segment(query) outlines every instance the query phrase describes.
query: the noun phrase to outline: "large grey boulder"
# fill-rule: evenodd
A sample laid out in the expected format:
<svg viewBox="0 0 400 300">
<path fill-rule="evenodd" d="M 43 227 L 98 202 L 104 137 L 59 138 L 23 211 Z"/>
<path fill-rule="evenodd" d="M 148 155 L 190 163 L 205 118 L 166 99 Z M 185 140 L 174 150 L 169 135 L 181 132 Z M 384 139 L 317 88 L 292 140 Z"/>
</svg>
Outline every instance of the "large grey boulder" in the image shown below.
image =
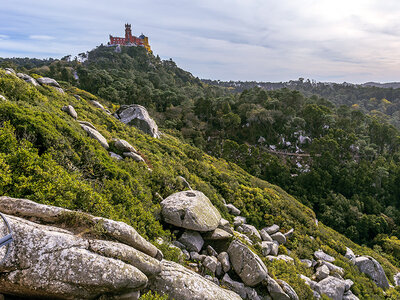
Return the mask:
<svg viewBox="0 0 400 300">
<path fill-rule="evenodd" d="M 10 246 L 10 252 L 5 261 L 0 267 L 0 293 L 39 298 L 62 299 L 94 299 L 106 294 L 115 297 L 123 297 L 144 288 L 148 282 L 148 276 L 155 276 L 161 272 L 162 265 L 160 261 L 126 244 L 103 240 L 99 240 L 91 236 L 87 238 L 73 232 L 76 228 L 74 223 L 71 227 L 65 226 L 69 223 L 60 224 L 56 222 L 60 216 L 59 211 L 65 214 L 66 210 L 50 206 L 38 205 L 18 199 L 13 203 L 12 198 L 0 197 L 0 210 L 6 217 L 12 229 L 14 239 Z M 4 224 L 0 224 L 0 233 L 4 228 Z M 66 215 L 62 213 L 62 218 L 65 222 Z M 12 210 L 13 215 L 8 214 Z M 22 218 L 15 215 L 25 216 Z"/>
<path fill-rule="evenodd" d="M 221 280 L 221 284 L 225 286 L 236 293 L 240 295 L 241 298 L 245 299 L 247 295 L 246 288 L 245 290 L 245 286 L 242 282 L 234 281 L 233 278 L 232 280 L 228 274 L 225 274 Z"/>
<path fill-rule="evenodd" d="M 266 227 L 262 229 L 264 230 L 270 235 L 271 235 L 279 231 L 280 227 L 278 225 L 274 224 L 272 226 Z"/>
<path fill-rule="evenodd" d="M 325 265 L 319 266 L 316 270 L 315 276 L 318 281 L 322 280 L 328 277 L 330 273 L 330 272 L 329 268 Z"/>
<path fill-rule="evenodd" d="M 231 260 L 231 264 L 233 268 L 236 273 L 242 280 L 245 284 L 252 287 L 263 281 L 267 277 L 268 273 L 267 268 L 257 254 L 256 254 L 240 241 L 235 239 L 230 245 L 227 251 Z"/>
<path fill-rule="evenodd" d="M 283 291 L 288 295 L 291 300 L 299 300 L 299 298 L 297 294 L 291 286 L 286 282 L 282 280 L 277 279 L 278 284 L 282 287 Z"/>
<path fill-rule="evenodd" d="M 171 299 L 188 300 L 241 300 L 241 297 L 237 294 L 231 291 L 222 288 L 198 274 L 176 263 L 163 260 L 162 263 L 162 272 L 149 281 L 149 288 L 153 291 L 155 291 L 160 294 L 168 294 Z"/>
<path fill-rule="evenodd" d="M 355 261 L 354 260 L 356 257 L 354 253 L 351 248 L 346 247 L 346 252 L 344 256 L 351 261 Z"/>
<path fill-rule="evenodd" d="M 34 86 L 39 86 L 38 82 L 35 79 L 28 75 L 23 73 L 17 73 L 16 76 L 28 83 L 32 84 Z"/>
<path fill-rule="evenodd" d="M 260 234 L 262 241 L 265 241 L 272 242 L 273 240 L 269 234 L 263 229 L 261 231 L 260 229 Z"/>
<path fill-rule="evenodd" d="M 137 151 L 130 143 L 125 140 L 121 139 L 113 138 L 112 141 L 114 147 L 121 152 L 132 152 L 136 153 Z"/>
<path fill-rule="evenodd" d="M 214 207 L 209 199 L 200 191 L 191 190 L 189 191 L 185 191 L 172 194 L 161 202 L 162 211 L 162 215 L 165 222 L 179 227 L 202 232 L 211 231 L 215 230 L 218 226 L 221 216 L 218 210 Z"/>
<path fill-rule="evenodd" d="M 47 85 L 55 87 L 60 88 L 60 86 L 57 81 L 51 78 L 45 77 L 41 77 L 43 78 L 38 78 L 37 81 L 39 83 L 42 85 Z"/>
<path fill-rule="evenodd" d="M 396 273 L 398 274 L 395 274 L 393 278 L 394 280 L 395 285 L 398 286 L 400 285 L 400 273 Z"/>
<path fill-rule="evenodd" d="M 267 289 L 273 300 L 291 300 L 291 299 L 288 294 L 286 294 L 284 290 L 282 288 L 278 283 L 278 282 L 273 279 L 272 277 L 268 276 L 267 275 L 262 284 L 267 287 Z"/>
<path fill-rule="evenodd" d="M 380 287 L 383 289 L 388 289 L 389 287 L 389 283 L 382 267 L 375 259 L 369 256 L 361 256 L 354 259 L 355 264 L 359 269 L 362 272 L 366 274 L 371 277 L 374 282 Z"/>
<path fill-rule="evenodd" d="M 320 294 L 323 294 L 334 300 L 342 300 L 345 290 L 346 285 L 345 281 L 332 276 L 330 276 L 322 280 L 315 286 L 315 290 Z"/>
<path fill-rule="evenodd" d="M 73 106 L 69 105 L 62 107 L 62 111 L 66 112 L 67 113 L 76 120 L 78 116 L 76 111 L 75 110 Z"/>
<path fill-rule="evenodd" d="M 317 260 L 321 260 L 329 262 L 331 262 L 335 261 L 335 258 L 327 254 L 321 250 L 319 250 L 314 252 L 314 255 Z"/>
<path fill-rule="evenodd" d="M 231 268 L 229 257 L 229 254 L 226 252 L 221 252 L 217 257 L 218 261 L 221 263 L 222 267 L 222 268 L 225 273 L 229 271 Z"/>
<path fill-rule="evenodd" d="M 81 126 L 83 130 L 87 132 L 90 137 L 97 140 L 105 149 L 108 149 L 109 147 L 107 140 L 105 139 L 103 135 L 96 130 L 86 125 L 80 123 Z"/>
<path fill-rule="evenodd" d="M 232 238 L 232 234 L 231 234 L 224 230 L 219 228 L 217 228 L 213 231 L 209 232 L 204 235 L 204 239 L 209 240 L 227 240 L 231 238 Z"/>
<path fill-rule="evenodd" d="M 203 246 L 204 242 L 204 241 L 202 237 L 198 232 L 194 231 L 185 231 L 179 239 L 179 242 L 183 244 L 186 248 L 187 250 L 196 252 L 200 252 Z"/>
<path fill-rule="evenodd" d="M 134 126 L 155 138 L 159 137 L 158 127 L 154 120 L 150 117 L 145 107 L 138 105 L 135 104 L 131 105 L 122 105 L 119 110 L 114 115 L 122 122 L 126 124 Z"/>
<path fill-rule="evenodd" d="M 262 253 L 264 256 L 271 255 L 275 256 L 278 255 L 279 247 L 278 243 L 276 242 L 272 242 L 264 241 L 262 242 L 261 243 Z"/>
<path fill-rule="evenodd" d="M 241 211 L 232 204 L 226 204 L 225 206 L 231 214 L 236 216 L 240 215 Z"/>
<path fill-rule="evenodd" d="M 257 229 L 252 225 L 246 224 L 241 224 L 237 229 L 237 230 L 250 236 L 254 236 L 261 240 L 261 237 Z"/>
<path fill-rule="evenodd" d="M 284 235 L 280 232 L 278 232 L 273 234 L 272 233 L 271 238 L 276 241 L 280 244 L 284 244 L 286 243 L 286 239 L 285 235 Z"/>
</svg>

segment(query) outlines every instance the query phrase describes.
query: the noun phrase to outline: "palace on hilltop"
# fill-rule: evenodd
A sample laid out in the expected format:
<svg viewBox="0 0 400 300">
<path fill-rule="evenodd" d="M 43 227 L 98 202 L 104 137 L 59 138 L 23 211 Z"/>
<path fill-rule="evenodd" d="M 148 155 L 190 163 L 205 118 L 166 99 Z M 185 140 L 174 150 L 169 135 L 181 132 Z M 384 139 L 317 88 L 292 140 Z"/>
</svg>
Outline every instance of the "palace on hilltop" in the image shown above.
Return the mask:
<svg viewBox="0 0 400 300">
<path fill-rule="evenodd" d="M 138 37 L 132 35 L 131 26 L 131 24 L 125 24 L 125 37 L 114 37 L 110 34 L 110 40 L 108 44 L 108 45 L 112 46 L 114 45 L 135 46 L 140 46 L 144 47 L 147 51 L 151 53 L 152 51 L 148 41 L 148 37 L 146 37 L 143 33 Z"/>
</svg>

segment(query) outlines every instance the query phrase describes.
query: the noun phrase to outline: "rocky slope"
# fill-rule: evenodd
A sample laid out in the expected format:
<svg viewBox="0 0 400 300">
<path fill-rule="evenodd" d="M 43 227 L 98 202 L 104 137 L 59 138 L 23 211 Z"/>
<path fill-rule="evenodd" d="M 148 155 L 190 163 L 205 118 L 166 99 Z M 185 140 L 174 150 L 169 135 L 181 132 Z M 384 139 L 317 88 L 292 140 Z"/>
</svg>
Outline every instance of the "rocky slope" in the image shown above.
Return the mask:
<svg viewBox="0 0 400 300">
<path fill-rule="evenodd" d="M 97 298 L 134 299 L 150 291 L 176 299 L 309 299 L 324 297 L 335 299 L 399 298 L 396 276 L 398 270 L 388 260 L 370 249 L 355 244 L 316 220 L 314 213 L 279 188 L 249 175 L 234 164 L 208 156 L 197 149 L 158 131 L 157 126 L 143 107 L 116 107 L 90 94 L 67 85 L 5 70 L 0 72 L 0 180 L 0 193 L 7 197 L 0 197 L 0 210 L 10 222 L 14 237 L 7 260 L 0 266 L 0 293 L 8 295 L 93 299 Z"/>
</svg>

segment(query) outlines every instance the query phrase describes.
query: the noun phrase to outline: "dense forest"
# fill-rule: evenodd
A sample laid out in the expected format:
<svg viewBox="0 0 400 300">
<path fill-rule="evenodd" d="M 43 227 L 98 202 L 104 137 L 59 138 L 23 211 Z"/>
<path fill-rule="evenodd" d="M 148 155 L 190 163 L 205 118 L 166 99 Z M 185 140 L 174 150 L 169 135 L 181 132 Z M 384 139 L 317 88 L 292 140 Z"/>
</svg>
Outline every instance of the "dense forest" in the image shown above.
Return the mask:
<svg viewBox="0 0 400 300">
<path fill-rule="evenodd" d="M 294 81 L 289 84 L 275 84 L 278 89 L 255 86 L 238 92 L 231 86 L 202 81 L 176 66 L 172 60 L 163 60 L 145 52 L 143 48 L 127 47 L 122 49 L 122 53 L 117 53 L 111 48 L 101 46 L 72 60 L 68 57 L 58 60 L 1 59 L 0 66 L 9 67 L 35 75 L 48 76 L 61 81 L 73 90 L 73 84 L 116 105 L 136 103 L 146 106 L 163 131 L 214 156 L 236 164 L 251 174 L 281 187 L 315 211 L 319 220 L 347 236 L 355 242 L 373 247 L 378 252 L 389 254 L 393 261 L 400 263 L 400 201 L 400 133 L 396 126 L 400 94 L 398 90 L 373 87 L 363 87 L 346 84 L 319 84 L 304 80 Z"/>
</svg>

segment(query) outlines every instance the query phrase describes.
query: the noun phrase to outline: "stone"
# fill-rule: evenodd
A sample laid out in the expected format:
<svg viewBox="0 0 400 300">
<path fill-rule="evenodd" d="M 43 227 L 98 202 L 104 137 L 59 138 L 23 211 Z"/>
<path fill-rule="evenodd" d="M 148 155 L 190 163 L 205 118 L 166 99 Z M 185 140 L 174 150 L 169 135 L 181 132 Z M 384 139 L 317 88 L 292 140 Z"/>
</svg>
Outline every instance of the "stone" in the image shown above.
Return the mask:
<svg viewBox="0 0 400 300">
<path fill-rule="evenodd" d="M 177 178 L 184 186 L 186 188 L 190 190 L 192 190 L 191 186 L 190 185 L 186 179 L 182 176 L 178 176 Z"/>
<path fill-rule="evenodd" d="M 348 279 L 346 280 L 345 281 L 345 292 L 349 291 L 352 286 L 353 286 L 354 282 L 352 280 Z"/>
<path fill-rule="evenodd" d="M 222 265 L 217 259 L 217 265 L 215 274 L 219 277 L 223 275 Z"/>
<path fill-rule="evenodd" d="M 240 226 L 242 230 L 241 232 L 246 234 L 250 236 L 254 236 L 261 240 L 261 237 L 257 229 L 252 225 L 247 224 L 243 224 Z"/>
<path fill-rule="evenodd" d="M 313 265 L 312 261 L 308 259 L 300 259 L 301 262 L 307 266 L 307 268 L 311 268 Z"/>
<path fill-rule="evenodd" d="M 270 235 L 271 235 L 279 231 L 280 227 L 277 225 L 275 224 L 273 225 L 262 229 L 264 230 Z"/>
<path fill-rule="evenodd" d="M 91 123 L 86 121 L 82 121 L 78 120 L 78 123 L 89 127 L 95 130 L 97 130 L 97 128 Z"/>
<path fill-rule="evenodd" d="M 262 300 L 262 298 L 258 295 L 257 291 L 253 288 L 247 287 L 245 287 L 246 296 L 247 298 L 245 299 L 252 300 Z"/>
<path fill-rule="evenodd" d="M 215 274 L 217 268 L 218 262 L 217 258 L 213 256 L 206 256 L 202 263 L 204 267 L 210 271 L 214 274 Z"/>
<path fill-rule="evenodd" d="M 162 272 L 155 276 L 149 282 L 149 289 L 160 294 L 167 294 L 171 299 L 188 300 L 241 300 L 240 296 L 234 292 L 222 288 L 198 274 L 176 263 L 164 260 L 162 262 Z"/>
<path fill-rule="evenodd" d="M 62 88 L 58 87 L 54 87 L 52 88 L 56 89 L 59 93 L 64 94 L 64 90 Z"/>
<path fill-rule="evenodd" d="M 183 244 L 189 252 L 190 251 L 200 252 L 203 246 L 204 242 L 204 241 L 202 237 L 199 232 L 193 231 L 185 231 L 179 239 L 179 242 Z"/>
<path fill-rule="evenodd" d="M 344 269 L 333 264 L 325 261 L 319 261 L 326 266 L 327 266 L 331 273 L 332 275 L 332 273 L 336 273 L 340 275 L 341 276 L 345 275 L 344 274 Z"/>
<path fill-rule="evenodd" d="M 354 253 L 350 248 L 346 247 L 346 252 L 344 256 L 351 261 L 355 261 L 354 260 L 356 257 Z"/>
<path fill-rule="evenodd" d="M 304 275 L 300 274 L 299 277 L 303 280 L 304 280 L 305 283 L 310 286 L 311 289 L 315 289 L 315 288 L 317 284 L 318 283 L 312 280 L 308 277 Z"/>
<path fill-rule="evenodd" d="M 106 149 L 110 148 L 109 147 L 107 140 L 105 139 L 103 135 L 102 135 L 96 130 L 86 125 L 80 124 L 83 130 L 87 132 L 90 137 L 97 140 L 101 145 L 103 147 Z"/>
<path fill-rule="evenodd" d="M 26 74 L 21 73 L 17 73 L 16 76 L 28 83 L 32 84 L 34 86 L 39 86 L 38 82 L 33 78 L 30 76 Z"/>
<path fill-rule="evenodd" d="M 319 294 L 323 294 L 327 296 L 333 300 L 342 300 L 345 290 L 345 285 L 344 281 L 334 277 L 330 276 L 329 276 L 317 283 L 315 289 Z"/>
<path fill-rule="evenodd" d="M 214 249 L 212 246 L 208 245 L 207 248 L 208 255 L 217 257 L 218 255 L 218 254 Z"/>
<path fill-rule="evenodd" d="M 221 280 L 221 284 L 227 287 L 234 292 L 240 295 L 241 298 L 245 299 L 247 294 L 246 289 L 245 291 L 245 286 L 243 283 L 232 280 L 228 274 L 225 274 Z"/>
<path fill-rule="evenodd" d="M 240 215 L 241 211 L 232 204 L 226 204 L 225 206 L 228 210 L 229 213 L 233 215 L 238 216 Z"/>
<path fill-rule="evenodd" d="M 292 227 L 289 231 L 284 234 L 285 238 L 288 239 L 292 237 L 294 232 L 294 230 Z"/>
<path fill-rule="evenodd" d="M 204 239 L 207 240 L 227 240 L 233 237 L 232 234 L 229 233 L 224 230 L 220 229 L 221 228 L 216 228 L 214 231 L 208 232 L 204 235 Z"/>
<path fill-rule="evenodd" d="M 92 100 L 91 102 L 94 107 L 95 105 L 95 107 L 100 109 L 105 110 L 104 106 L 97 101 L 96 100 Z"/>
<path fill-rule="evenodd" d="M 113 158 L 117 159 L 118 160 L 123 160 L 123 157 L 113 152 L 109 152 L 109 155 Z"/>
<path fill-rule="evenodd" d="M 202 192 L 193 190 L 191 191 L 185 191 L 172 194 L 161 202 L 162 211 L 162 215 L 165 222 L 176 226 L 202 232 L 213 231 L 218 227 L 221 216 L 218 210 L 213 206 L 211 202 Z"/>
<path fill-rule="evenodd" d="M 136 153 L 137 151 L 130 143 L 125 140 L 121 139 L 114 138 L 113 140 L 112 138 L 112 143 L 113 145 L 118 151 L 123 152 L 132 152 Z"/>
<path fill-rule="evenodd" d="M 38 78 L 37 81 L 39 83 L 42 85 L 47 85 L 60 88 L 60 86 L 57 81 L 51 78 L 45 77 L 40 77 L 42 78 Z"/>
<path fill-rule="evenodd" d="M 400 272 L 396 274 L 395 274 L 393 278 L 394 280 L 395 286 L 399 286 L 400 284 Z"/>
<path fill-rule="evenodd" d="M 190 260 L 191 257 L 189 252 L 185 249 L 182 249 L 182 252 L 184 256 L 185 260 Z"/>
<path fill-rule="evenodd" d="M 319 251 L 315 251 L 314 254 L 315 258 L 319 260 L 328 261 L 326 262 L 331 262 L 335 261 L 335 258 L 325 253 L 321 250 L 317 250 Z"/>
<path fill-rule="evenodd" d="M 7 101 L 7 99 L 2 95 L 0 95 L 0 100 L 3 101 Z"/>
<path fill-rule="evenodd" d="M 275 281 L 272 277 L 268 276 L 267 276 L 262 283 L 267 289 L 269 293 L 273 300 L 291 300 L 289 296 L 285 293 L 281 286 L 279 285 L 277 281 Z"/>
<path fill-rule="evenodd" d="M 356 296 L 349 290 L 350 291 L 345 292 L 343 296 L 342 300 L 358 300 L 360 299 Z"/>
<path fill-rule="evenodd" d="M 382 267 L 375 259 L 369 256 L 362 256 L 355 258 L 354 262 L 360 271 L 370 276 L 375 283 L 384 290 L 389 288 L 389 283 Z"/>
<path fill-rule="evenodd" d="M 299 300 L 299 298 L 297 294 L 291 286 L 286 282 L 282 280 L 277 279 L 276 282 L 280 285 L 284 292 L 288 295 L 291 300 Z"/>
<path fill-rule="evenodd" d="M 218 261 L 220 262 L 222 266 L 222 270 L 226 273 L 231 269 L 231 266 L 229 258 L 229 254 L 226 252 L 221 252 L 217 257 Z"/>
<path fill-rule="evenodd" d="M 125 152 L 121 155 L 126 158 L 130 158 L 137 162 L 144 162 L 144 159 L 139 155 L 133 152 Z"/>
<path fill-rule="evenodd" d="M 79 95 L 75 94 L 76 95 L 72 95 L 76 98 L 74 99 L 81 100 L 81 97 Z"/>
<path fill-rule="evenodd" d="M 262 243 L 261 241 L 262 254 L 265 256 L 270 255 L 268 254 L 275 256 L 277 255 L 279 250 L 279 246 L 278 244 L 273 242 L 263 241 Z"/>
<path fill-rule="evenodd" d="M 232 224 L 236 227 L 242 225 L 246 223 L 246 218 L 241 216 L 236 216 L 234 219 L 234 223 Z"/>
<path fill-rule="evenodd" d="M 10 68 L 5 68 L 6 73 L 7 71 L 11 74 L 14 74 L 15 76 L 16 73 L 14 69 Z"/>
<path fill-rule="evenodd" d="M 268 274 L 267 268 L 257 254 L 253 252 L 244 244 L 238 240 L 234 240 L 230 245 L 227 251 L 231 260 L 231 264 L 233 268 L 236 273 L 242 280 L 245 284 L 251 287 L 256 285 L 264 280 Z"/>
<path fill-rule="evenodd" d="M 176 240 L 172 242 L 172 244 L 180 249 L 185 249 L 185 245 L 184 245 L 180 242 Z"/>
<path fill-rule="evenodd" d="M 246 235 L 236 231 L 234 231 L 234 235 L 239 237 L 244 240 L 251 245 L 253 245 L 253 243 L 251 239 Z"/>
<path fill-rule="evenodd" d="M 220 222 L 219 223 L 218 228 L 223 230 L 231 234 L 233 234 L 233 229 L 232 229 L 228 220 L 221 218 Z"/>
<path fill-rule="evenodd" d="M 190 251 L 190 256 L 192 260 L 198 261 L 202 262 L 206 257 L 206 255 L 200 254 L 198 252 L 192 251 L 191 253 Z"/>
<path fill-rule="evenodd" d="M 155 138 L 159 138 L 160 134 L 159 135 L 158 127 L 156 123 L 149 115 L 145 107 L 135 104 L 130 105 L 122 105 L 115 114 L 118 119 L 122 122 L 129 125 L 136 127 L 145 133 Z"/>
<path fill-rule="evenodd" d="M 260 234 L 262 241 L 267 241 L 272 242 L 273 240 L 269 234 L 263 229 L 261 231 L 260 229 Z"/>
<path fill-rule="evenodd" d="M 278 260 L 282 260 L 288 263 L 294 263 L 294 259 L 289 256 L 285 255 L 281 255 L 275 256 L 267 255 L 266 258 L 270 261 Z"/>
<path fill-rule="evenodd" d="M 76 111 L 75 110 L 73 106 L 69 105 L 62 107 L 62 111 L 66 112 L 72 117 L 76 120 L 78 116 Z"/>
<path fill-rule="evenodd" d="M 322 265 L 316 269 L 316 271 L 315 275 L 317 280 L 320 281 L 328 277 L 330 273 L 330 272 L 329 268 L 325 265 Z"/>
<path fill-rule="evenodd" d="M 280 232 L 278 232 L 273 234 L 272 233 L 271 238 L 276 241 L 280 244 L 285 244 L 286 242 L 286 237 Z"/>
</svg>

